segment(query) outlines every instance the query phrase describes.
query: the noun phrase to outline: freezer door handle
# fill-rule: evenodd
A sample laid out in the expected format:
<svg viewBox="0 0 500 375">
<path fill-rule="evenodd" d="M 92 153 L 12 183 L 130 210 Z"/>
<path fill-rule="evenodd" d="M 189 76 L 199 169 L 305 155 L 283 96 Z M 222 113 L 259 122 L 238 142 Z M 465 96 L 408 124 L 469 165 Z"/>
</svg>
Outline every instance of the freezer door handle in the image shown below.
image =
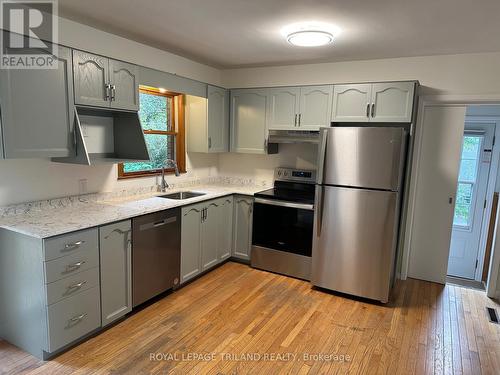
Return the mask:
<svg viewBox="0 0 500 375">
<path fill-rule="evenodd" d="M 328 134 L 328 128 L 323 128 L 320 132 L 320 141 L 318 151 L 318 158 L 317 183 L 322 185 L 323 181 L 324 169 L 324 165 L 326 150 Z"/>
</svg>

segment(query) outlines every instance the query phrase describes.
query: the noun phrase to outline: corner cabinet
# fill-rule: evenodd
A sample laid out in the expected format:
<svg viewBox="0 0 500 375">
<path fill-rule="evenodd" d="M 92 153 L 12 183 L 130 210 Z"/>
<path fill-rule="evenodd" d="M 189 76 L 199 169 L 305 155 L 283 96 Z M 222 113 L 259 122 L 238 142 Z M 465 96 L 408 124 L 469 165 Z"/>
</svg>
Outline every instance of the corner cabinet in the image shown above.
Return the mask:
<svg viewBox="0 0 500 375">
<path fill-rule="evenodd" d="M 57 60 L 58 64 L 57 69 L 0 69 L 0 105 L 1 119 L 0 142 L 3 137 L 3 157 L 8 158 L 33 158 L 66 157 L 73 155 L 75 151 L 74 124 L 73 81 L 71 49 L 59 46 Z"/>
<path fill-rule="evenodd" d="M 185 112 L 187 135 L 187 144 L 188 152 L 212 153 L 229 152 L 229 94 L 227 90 L 217 87 L 208 85 L 207 90 L 207 99 L 195 96 L 186 95 Z"/>
<path fill-rule="evenodd" d="M 228 258 L 231 254 L 232 224 L 233 218 L 232 211 L 233 197 L 225 197 L 182 208 L 181 262 L 181 284 L 187 282 L 203 272 L 213 267 Z"/>
<path fill-rule="evenodd" d="M 264 154 L 267 150 L 267 124 L 268 94 L 266 89 L 244 89 L 242 90 L 231 90 L 231 97 L 230 123 L 231 135 L 231 152 L 243 153 Z"/>
<path fill-rule="evenodd" d="M 244 260 L 250 260 L 252 237 L 253 206 L 254 199 L 251 197 L 237 195 L 234 199 L 234 218 L 233 243 L 232 256 Z"/>
<path fill-rule="evenodd" d="M 78 105 L 136 111 L 139 109 L 139 94 L 138 69 L 135 65 L 119 61 L 77 50 L 73 50 L 74 91 L 75 103 Z"/>
<path fill-rule="evenodd" d="M 410 82 L 393 82 L 368 84 L 334 85 L 332 122 L 379 122 L 408 123 L 412 122 L 414 98 L 416 87 L 416 83 L 412 81 Z"/>
<path fill-rule="evenodd" d="M 132 272 L 131 249 L 131 220 L 121 222 L 100 227 L 99 229 L 100 249 L 100 264 L 101 298 L 102 326 L 105 326 L 122 317 L 132 310 Z"/>
</svg>

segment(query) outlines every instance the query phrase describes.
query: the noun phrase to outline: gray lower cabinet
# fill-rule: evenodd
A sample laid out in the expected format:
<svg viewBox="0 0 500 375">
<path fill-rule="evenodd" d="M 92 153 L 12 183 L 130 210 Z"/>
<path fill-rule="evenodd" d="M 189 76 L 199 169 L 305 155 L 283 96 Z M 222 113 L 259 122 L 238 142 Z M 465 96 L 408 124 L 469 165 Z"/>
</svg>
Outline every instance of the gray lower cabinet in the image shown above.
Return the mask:
<svg viewBox="0 0 500 375">
<path fill-rule="evenodd" d="M 94 228 L 46 239 L 35 238 L 0 228 L 0 272 L 2 279 L 0 286 L 0 337 L 40 358 L 48 358 L 68 346 L 100 328 L 101 323 L 98 231 Z"/>
<path fill-rule="evenodd" d="M 223 261 L 230 257 L 232 244 L 232 225 L 233 217 L 232 213 L 233 197 L 229 196 L 182 208 L 182 228 L 181 251 L 181 283 L 184 283 Z"/>
<path fill-rule="evenodd" d="M 32 158 L 65 157 L 74 155 L 74 113 L 73 90 L 72 58 L 70 49 L 60 46 L 58 50 L 57 69 L 0 69 L 0 111 L 1 115 L 0 146 L 0 151 L 5 158 Z"/>
<path fill-rule="evenodd" d="M 139 109 L 139 96 L 138 67 L 134 65 L 105 57 L 77 50 L 73 50 L 74 93 L 75 101 L 77 105 L 136 111 Z"/>
<path fill-rule="evenodd" d="M 131 249 L 131 220 L 124 221 L 104 226 L 99 227 L 100 252 L 101 303 L 102 317 L 102 326 L 105 326 L 122 317 L 132 310 L 132 272 Z"/>
<path fill-rule="evenodd" d="M 251 245 L 252 239 L 253 202 L 253 198 L 252 197 L 236 195 L 234 199 L 234 216 L 233 241 L 232 256 L 244 260 L 250 260 Z"/>
</svg>

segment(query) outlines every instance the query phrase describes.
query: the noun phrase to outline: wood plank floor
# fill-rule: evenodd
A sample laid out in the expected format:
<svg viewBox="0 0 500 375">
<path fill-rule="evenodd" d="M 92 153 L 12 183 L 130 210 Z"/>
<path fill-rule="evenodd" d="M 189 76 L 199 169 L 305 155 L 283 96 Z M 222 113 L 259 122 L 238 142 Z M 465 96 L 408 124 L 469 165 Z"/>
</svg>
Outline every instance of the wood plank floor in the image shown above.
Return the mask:
<svg viewBox="0 0 500 375">
<path fill-rule="evenodd" d="M 390 304 L 386 306 L 327 293 L 314 289 L 306 282 L 252 269 L 248 266 L 229 262 L 185 287 L 151 305 L 111 328 L 48 362 L 43 362 L 0 340 L 0 374 L 139 374 L 143 373 L 206 374 L 327 374 L 344 373 L 375 374 L 500 374 L 500 325 L 489 323 L 485 311 L 486 305 L 500 310 L 500 306 L 486 297 L 484 292 L 452 285 L 445 286 L 414 280 L 397 283 Z M 152 361 L 151 355 L 159 356 Z M 193 358 L 202 355 L 206 358 Z"/>
</svg>

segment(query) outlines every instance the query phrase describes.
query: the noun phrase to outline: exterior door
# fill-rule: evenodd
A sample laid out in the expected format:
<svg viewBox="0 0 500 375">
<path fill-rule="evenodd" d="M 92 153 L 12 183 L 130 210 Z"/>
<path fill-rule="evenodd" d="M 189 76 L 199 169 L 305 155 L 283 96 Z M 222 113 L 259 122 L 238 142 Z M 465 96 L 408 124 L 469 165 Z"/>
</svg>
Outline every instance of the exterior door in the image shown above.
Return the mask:
<svg viewBox="0 0 500 375">
<path fill-rule="evenodd" d="M 463 139 L 454 215 L 448 269 L 448 275 L 463 278 L 474 279 L 478 262 L 479 247 L 489 172 L 494 125 L 482 124 L 466 124 L 466 129 Z"/>
<path fill-rule="evenodd" d="M 105 326 L 123 316 L 132 310 L 132 277 L 131 244 L 131 220 L 125 221 L 100 227 L 99 229 L 100 241 L 100 267 L 101 289 L 102 325 Z"/>
<path fill-rule="evenodd" d="M 229 117 L 228 107 L 229 103 L 227 90 L 212 86 L 208 86 L 208 152 L 228 152 L 228 145 L 229 129 L 228 125 Z"/>
<path fill-rule="evenodd" d="M 75 104 L 80 105 L 84 105 L 100 107 L 109 107 L 110 103 L 109 99 L 110 95 L 110 91 L 108 87 L 109 79 L 109 66 L 108 58 L 76 50 L 73 50 L 74 89 L 75 95 Z"/>
<path fill-rule="evenodd" d="M 111 108 L 135 111 L 139 110 L 139 91 L 138 68 L 136 65 L 110 59 L 109 63 L 110 85 L 111 83 L 110 94 Z"/>
<path fill-rule="evenodd" d="M 367 122 L 370 120 L 369 116 L 370 116 L 369 112 L 372 95 L 372 84 L 357 84 L 353 85 L 334 85 L 332 122 Z"/>
<path fill-rule="evenodd" d="M 74 155 L 74 117 L 73 78 L 71 49 L 59 46 L 58 51 L 58 69 L 22 69 L 0 70 L 0 83 L 1 120 L 3 128 L 3 141 L 5 158 L 35 158 L 66 157 Z"/>
<path fill-rule="evenodd" d="M 296 87 L 284 87 L 282 88 L 277 88 L 269 89 L 269 129 L 274 130 L 292 130 L 297 129 L 298 125 L 299 104 L 300 88 Z"/>
<path fill-rule="evenodd" d="M 421 128 L 416 130 L 421 133 L 421 144 L 418 159 L 414 158 L 413 162 L 418 164 L 418 172 L 415 178 L 416 189 L 413 204 L 413 215 L 411 225 L 411 233 L 408 276 L 413 278 L 436 282 L 445 284 L 446 279 L 454 210 L 454 203 L 455 198 L 465 120 L 466 106 L 429 106 L 424 108 Z"/>
<path fill-rule="evenodd" d="M 389 83 L 379 83 L 373 84 L 372 93 L 372 101 L 373 107 L 370 114 L 372 122 L 386 122 L 409 123 L 412 121 L 412 115 L 415 87 L 415 83 L 411 82 L 391 82 Z"/>
<path fill-rule="evenodd" d="M 231 92 L 231 115 L 230 119 L 231 125 L 231 152 L 262 154 L 266 153 L 267 145 L 267 141 L 266 134 L 267 130 L 266 121 L 267 107 L 267 91 L 264 89 L 247 89 L 243 90 L 235 90 Z"/>
<path fill-rule="evenodd" d="M 298 121 L 300 130 L 319 130 L 320 127 L 326 127 L 330 125 L 331 113 L 332 106 L 333 86 L 331 85 L 325 85 L 321 86 L 312 86 L 302 87 L 300 90 L 300 106 L 299 121 Z"/>
</svg>

